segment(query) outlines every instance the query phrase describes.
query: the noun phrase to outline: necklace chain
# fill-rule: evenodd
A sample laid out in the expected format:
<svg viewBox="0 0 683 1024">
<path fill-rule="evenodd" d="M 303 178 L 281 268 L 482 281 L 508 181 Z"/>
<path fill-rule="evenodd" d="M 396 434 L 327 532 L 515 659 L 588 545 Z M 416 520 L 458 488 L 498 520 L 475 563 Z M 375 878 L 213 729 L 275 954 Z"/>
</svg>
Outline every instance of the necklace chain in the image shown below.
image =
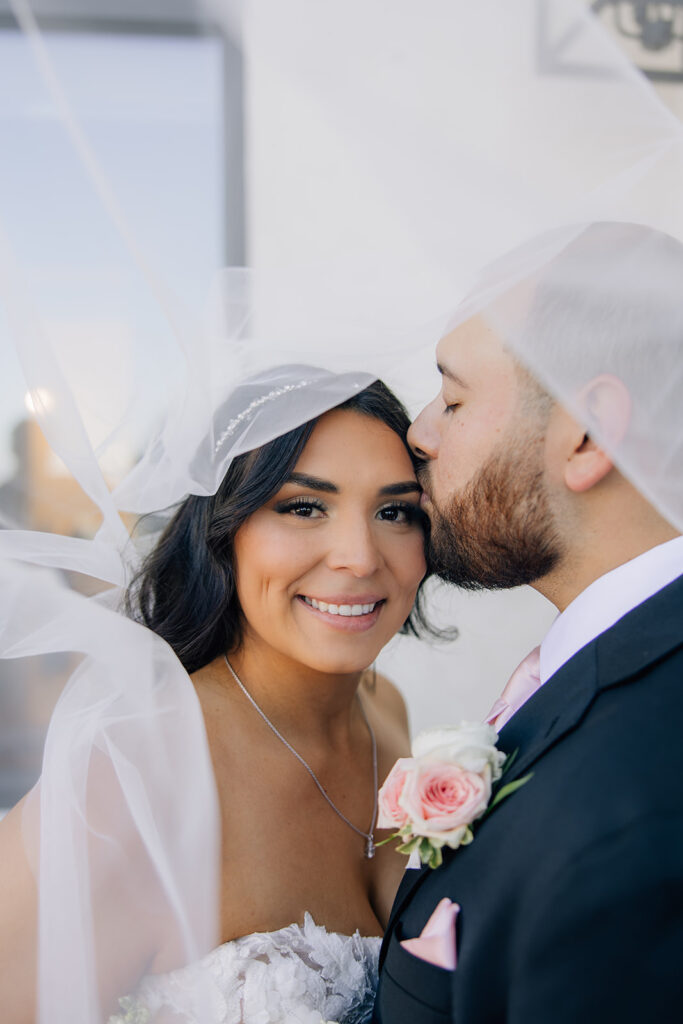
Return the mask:
<svg viewBox="0 0 683 1024">
<path fill-rule="evenodd" d="M 366 858 L 371 859 L 375 855 L 374 832 L 377 817 L 378 805 L 377 743 L 374 731 L 368 719 L 360 699 L 359 704 L 361 712 L 371 738 L 372 748 L 373 776 L 373 789 L 374 801 L 372 818 L 369 831 L 366 833 L 353 824 L 334 803 L 329 796 L 311 767 L 279 731 L 246 688 L 233 669 L 226 655 L 225 662 L 232 676 L 242 692 L 267 725 L 275 735 L 308 772 L 321 794 L 342 821 L 355 832 L 366 840 L 365 851 Z"/>
</svg>

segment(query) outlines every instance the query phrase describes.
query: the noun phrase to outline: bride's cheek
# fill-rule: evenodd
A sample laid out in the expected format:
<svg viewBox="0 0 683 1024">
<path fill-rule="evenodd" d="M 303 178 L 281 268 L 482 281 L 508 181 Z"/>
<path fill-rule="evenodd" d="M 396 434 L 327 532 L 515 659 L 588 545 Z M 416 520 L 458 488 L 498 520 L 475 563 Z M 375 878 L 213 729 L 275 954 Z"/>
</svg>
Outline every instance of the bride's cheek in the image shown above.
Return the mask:
<svg viewBox="0 0 683 1024">
<path fill-rule="evenodd" d="M 392 552 L 391 568 L 401 605 L 401 612 L 398 616 L 401 625 L 409 615 L 414 603 L 418 587 L 427 570 L 424 549 L 424 537 L 422 531 L 416 529 L 408 535 L 403 535 L 397 542 Z"/>
<path fill-rule="evenodd" d="M 402 574 L 408 586 L 412 586 L 416 589 L 427 570 L 424 546 L 424 534 L 422 530 L 416 528 L 412 532 L 409 542 L 405 543 L 403 547 Z"/>
</svg>

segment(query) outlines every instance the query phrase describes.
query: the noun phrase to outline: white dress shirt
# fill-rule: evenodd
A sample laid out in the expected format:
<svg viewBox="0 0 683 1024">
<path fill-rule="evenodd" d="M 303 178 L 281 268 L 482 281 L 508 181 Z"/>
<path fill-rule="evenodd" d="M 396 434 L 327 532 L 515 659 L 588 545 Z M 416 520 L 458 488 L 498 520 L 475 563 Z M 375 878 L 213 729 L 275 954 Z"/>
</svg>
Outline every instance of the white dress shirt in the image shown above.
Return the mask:
<svg viewBox="0 0 683 1024">
<path fill-rule="evenodd" d="M 649 550 L 598 578 L 573 600 L 555 620 L 541 645 L 540 654 L 540 677 L 542 685 L 577 652 L 633 609 L 683 574 L 683 535 Z"/>
</svg>

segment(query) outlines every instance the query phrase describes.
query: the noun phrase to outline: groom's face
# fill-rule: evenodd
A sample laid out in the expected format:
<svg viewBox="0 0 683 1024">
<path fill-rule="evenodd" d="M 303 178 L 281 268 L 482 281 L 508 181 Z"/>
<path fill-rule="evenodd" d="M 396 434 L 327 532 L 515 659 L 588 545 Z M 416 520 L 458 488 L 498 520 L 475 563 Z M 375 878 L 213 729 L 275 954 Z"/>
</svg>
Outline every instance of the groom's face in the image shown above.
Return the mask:
<svg viewBox="0 0 683 1024">
<path fill-rule="evenodd" d="M 537 581 L 556 565 L 562 554 L 551 493 L 545 470 L 545 430 L 552 402 L 521 369 L 490 328 L 479 318 L 473 318 L 442 339 L 437 348 L 437 362 L 442 380 L 441 391 L 416 419 L 408 435 L 413 449 L 425 462 L 419 475 L 425 493 L 423 503 L 432 523 L 431 553 L 434 570 L 443 578 L 464 588 L 506 588 Z"/>
</svg>

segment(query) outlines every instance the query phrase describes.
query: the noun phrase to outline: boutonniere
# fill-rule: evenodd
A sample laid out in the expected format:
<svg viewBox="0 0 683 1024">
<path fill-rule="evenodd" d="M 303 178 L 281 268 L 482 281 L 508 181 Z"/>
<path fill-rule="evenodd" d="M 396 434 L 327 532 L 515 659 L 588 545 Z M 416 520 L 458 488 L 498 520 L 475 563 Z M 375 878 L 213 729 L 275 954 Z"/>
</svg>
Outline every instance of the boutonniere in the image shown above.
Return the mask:
<svg viewBox="0 0 683 1024">
<path fill-rule="evenodd" d="M 378 828 L 395 828 L 394 833 L 377 846 L 399 838 L 398 851 L 407 855 L 417 852 L 422 863 L 436 869 L 442 862 L 444 845 L 454 849 L 472 842 L 474 824 L 532 777 L 532 773 L 498 788 L 493 794 L 493 787 L 510 767 L 516 754 L 507 756 L 496 748 L 497 734 L 491 725 L 463 722 L 460 726 L 421 733 L 413 743 L 413 757 L 397 760 L 379 793 Z"/>
</svg>

